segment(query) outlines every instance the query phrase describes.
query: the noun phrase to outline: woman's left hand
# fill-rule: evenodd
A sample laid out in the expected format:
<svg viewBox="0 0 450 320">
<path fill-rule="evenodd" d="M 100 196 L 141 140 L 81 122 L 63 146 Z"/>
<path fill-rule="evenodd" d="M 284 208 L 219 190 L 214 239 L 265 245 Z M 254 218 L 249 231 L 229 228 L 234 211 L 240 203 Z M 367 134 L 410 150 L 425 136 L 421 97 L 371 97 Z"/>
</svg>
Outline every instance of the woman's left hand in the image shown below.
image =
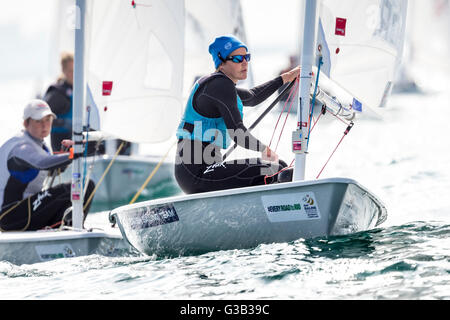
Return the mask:
<svg viewBox="0 0 450 320">
<path fill-rule="evenodd" d="M 283 80 L 283 84 L 288 82 L 292 82 L 294 80 L 299 76 L 300 72 L 300 68 L 299 66 L 285 73 L 281 74 L 281 76 Z"/>
</svg>

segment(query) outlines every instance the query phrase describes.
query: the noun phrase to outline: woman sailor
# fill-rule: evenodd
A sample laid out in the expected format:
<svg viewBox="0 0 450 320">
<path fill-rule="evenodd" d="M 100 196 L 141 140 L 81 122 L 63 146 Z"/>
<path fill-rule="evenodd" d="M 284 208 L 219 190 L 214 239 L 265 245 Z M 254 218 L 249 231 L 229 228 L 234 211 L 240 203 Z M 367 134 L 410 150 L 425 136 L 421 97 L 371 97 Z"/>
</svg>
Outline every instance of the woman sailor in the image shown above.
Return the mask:
<svg viewBox="0 0 450 320">
<path fill-rule="evenodd" d="M 265 100 L 285 83 L 293 81 L 299 75 L 300 67 L 295 68 L 269 81 L 249 90 L 236 87 L 237 81 L 247 79 L 248 65 L 251 55 L 247 51 L 247 46 L 234 36 L 220 36 L 209 47 L 209 52 L 212 56 L 215 65 L 216 71 L 197 80 L 193 87 L 182 119 L 177 132 L 178 142 L 175 167 L 175 177 L 182 190 L 187 194 L 265 184 L 265 177 L 276 173 L 286 167 L 286 163 L 278 159 L 278 155 L 249 132 L 243 123 L 243 106 L 256 106 Z M 241 159 L 224 162 L 221 153 L 221 149 L 226 149 L 233 140 L 240 146 L 250 150 L 261 152 L 261 158 Z M 266 180 L 267 184 L 277 180 L 276 175 Z"/>
</svg>

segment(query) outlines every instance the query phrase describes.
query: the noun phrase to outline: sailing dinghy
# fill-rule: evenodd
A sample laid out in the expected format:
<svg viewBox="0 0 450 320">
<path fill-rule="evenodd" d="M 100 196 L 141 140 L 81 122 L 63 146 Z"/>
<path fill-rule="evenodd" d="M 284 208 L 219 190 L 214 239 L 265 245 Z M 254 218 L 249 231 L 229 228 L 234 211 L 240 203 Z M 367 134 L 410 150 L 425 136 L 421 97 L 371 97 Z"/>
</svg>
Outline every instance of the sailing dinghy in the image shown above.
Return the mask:
<svg viewBox="0 0 450 320">
<path fill-rule="evenodd" d="M 305 180 L 305 163 L 313 101 L 320 98 L 327 109 L 358 116 L 367 110 L 382 105 L 388 96 L 396 67 L 399 62 L 403 40 L 406 2 L 402 0 L 331 1 L 321 1 L 319 16 L 319 1 L 305 0 L 305 14 L 301 56 L 300 93 L 297 108 L 298 122 L 292 136 L 292 150 L 295 156 L 295 164 L 292 182 L 274 184 L 172 197 L 147 201 L 117 208 L 110 213 L 111 219 L 118 224 L 124 237 L 138 250 L 146 254 L 174 255 L 193 254 L 217 250 L 251 248 L 263 243 L 286 242 L 302 238 L 347 234 L 367 230 L 379 225 L 386 220 L 387 212 L 382 202 L 371 192 L 355 180 L 346 178 L 334 178 Z"/>
<path fill-rule="evenodd" d="M 122 139 L 134 142 L 157 142 L 169 138 L 177 124 L 170 124 L 169 119 L 180 119 L 182 110 L 182 91 L 184 24 L 184 3 L 177 0 L 141 0 L 138 4 L 133 1 L 119 1 L 99 0 L 88 2 L 84 0 L 76 0 L 77 15 L 73 18 L 76 22 L 74 61 L 73 126 L 74 154 L 83 155 L 84 151 L 82 145 L 83 112 L 87 107 L 86 98 L 87 79 L 95 102 L 102 112 L 102 128 L 107 134 L 114 135 L 119 131 Z M 108 255 L 136 254 L 136 252 L 123 238 L 119 229 L 110 227 L 105 216 L 105 222 L 98 225 L 89 224 L 89 228 L 83 228 L 83 208 L 84 190 L 82 157 L 76 157 L 72 163 L 72 213 L 73 227 L 47 230 L 0 233 L 0 259 L 19 264 L 29 264 L 59 258 L 89 255 L 94 253 Z M 124 193 L 129 186 L 119 183 Z"/>
<path fill-rule="evenodd" d="M 114 155 L 121 145 L 120 138 L 112 134 L 106 134 L 102 127 L 108 122 L 110 128 L 115 120 L 107 119 L 109 112 L 105 112 L 106 100 L 117 99 L 123 99 L 124 105 L 129 103 L 129 97 L 124 95 L 123 83 L 129 83 L 129 80 L 137 70 L 136 66 L 127 71 L 124 82 L 106 81 L 104 95 L 102 85 L 98 87 L 98 74 L 125 73 L 130 61 L 145 55 L 145 50 L 112 50 L 100 61 L 91 62 L 96 64 L 95 71 L 87 74 L 87 82 L 86 105 L 91 108 L 83 108 L 83 125 L 91 130 L 88 135 L 90 145 L 104 143 L 105 153 L 88 157 L 84 160 L 89 176 L 98 187 L 92 200 L 94 207 L 103 210 L 109 209 L 115 206 L 128 203 L 142 186 L 151 173 L 155 171 L 150 182 L 140 195 L 145 199 L 152 199 L 162 192 L 166 194 L 179 194 L 179 189 L 174 179 L 173 170 L 173 165 L 166 162 L 159 164 L 165 151 L 157 152 L 152 147 L 149 154 L 143 152 L 140 144 L 132 142 L 131 147 L 122 147 L 120 155 Z M 132 32 L 141 41 L 144 48 L 147 44 L 136 25 L 152 5 L 150 1 L 141 1 L 135 2 L 122 0 L 115 4 L 107 6 L 103 3 L 91 5 L 91 9 L 96 7 L 94 15 L 92 10 L 88 9 L 87 22 L 88 28 L 97 30 L 90 33 L 88 37 L 93 45 L 88 45 L 89 56 L 97 57 L 105 52 L 105 43 L 108 42 L 108 48 L 112 49 L 124 42 L 124 33 L 118 35 L 116 27 L 126 25 L 110 20 L 102 21 L 101 14 L 115 17 L 117 21 L 127 21 L 131 23 L 127 27 L 129 36 Z M 55 70 L 59 64 L 54 63 L 58 58 L 61 52 L 74 52 L 75 25 L 79 11 L 75 0 L 59 0 L 55 5 L 54 27 L 51 50 L 52 54 L 50 60 Z M 67 183 L 71 181 L 71 167 L 53 180 L 57 182 Z M 119 11 L 115 8 L 121 3 L 123 10 Z M 164 185 L 156 191 L 150 187 Z M 131 94 L 141 94 L 142 90 L 138 89 Z M 167 12 L 161 15 L 160 19 L 167 17 Z M 119 84 L 121 92 L 117 92 Z M 92 140 L 94 133 L 97 138 Z M 174 19 L 168 19 L 164 24 Z M 139 11 L 139 18 L 135 11 Z M 112 69 L 105 73 L 105 69 Z M 137 49 L 135 44 L 132 49 Z M 52 74 L 57 72 L 52 69 Z M 125 184 L 127 189 L 122 189 Z M 99 41 L 98 36 L 103 37 Z M 111 82 L 111 88 L 107 87 Z"/>
</svg>

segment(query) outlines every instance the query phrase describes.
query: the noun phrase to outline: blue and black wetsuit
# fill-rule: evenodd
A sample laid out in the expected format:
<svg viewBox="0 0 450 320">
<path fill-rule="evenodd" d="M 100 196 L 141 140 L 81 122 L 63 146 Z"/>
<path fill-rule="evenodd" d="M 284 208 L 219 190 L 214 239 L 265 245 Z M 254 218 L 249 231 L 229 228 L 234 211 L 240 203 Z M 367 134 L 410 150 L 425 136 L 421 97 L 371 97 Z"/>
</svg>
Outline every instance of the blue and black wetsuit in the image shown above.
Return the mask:
<svg viewBox="0 0 450 320">
<path fill-rule="evenodd" d="M 61 149 L 61 141 L 65 139 L 72 139 L 72 106 L 73 86 L 66 81 L 60 80 L 49 87 L 44 97 L 44 99 L 49 105 L 52 111 L 57 115 L 57 119 L 54 120 L 51 132 L 51 140 L 52 148 L 55 152 Z"/>
<path fill-rule="evenodd" d="M 282 161 L 276 165 L 263 161 L 259 158 L 237 160 L 224 162 L 222 156 L 221 149 L 226 149 L 232 142 L 237 142 L 239 146 L 255 151 L 261 152 L 267 147 L 249 132 L 243 123 L 243 106 L 254 106 L 264 101 L 278 89 L 283 83 L 281 76 L 249 90 L 236 88 L 235 83 L 220 71 L 200 79 L 196 82 L 189 98 L 184 115 L 177 132 L 178 142 L 175 165 L 175 176 L 178 183 L 184 192 L 188 194 L 265 184 L 264 177 L 277 172 L 287 165 Z M 266 181 L 270 183 L 277 180 L 277 175 Z"/>
<path fill-rule="evenodd" d="M 24 131 L 6 142 L 0 149 L 0 228 L 5 231 L 14 230 L 37 230 L 61 221 L 65 210 L 71 206 L 71 183 L 61 184 L 43 191 L 43 183 L 50 171 L 60 168 L 64 168 L 71 163 L 67 153 L 53 156 L 43 142 L 32 137 L 28 132 Z M 94 183 L 90 181 L 86 199 L 94 189 Z M 66 225 L 71 225 L 71 215 L 64 220 Z M 85 216 L 90 209 L 86 207 Z"/>
</svg>

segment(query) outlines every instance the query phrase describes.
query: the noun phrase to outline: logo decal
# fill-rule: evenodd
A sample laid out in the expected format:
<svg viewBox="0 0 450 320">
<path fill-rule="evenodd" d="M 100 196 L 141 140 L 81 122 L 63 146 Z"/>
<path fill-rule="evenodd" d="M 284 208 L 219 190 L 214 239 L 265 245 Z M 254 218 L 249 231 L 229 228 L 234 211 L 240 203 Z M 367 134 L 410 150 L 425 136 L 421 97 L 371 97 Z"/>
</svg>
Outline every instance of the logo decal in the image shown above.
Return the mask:
<svg viewBox="0 0 450 320">
<path fill-rule="evenodd" d="M 308 192 L 304 193 L 278 194 L 266 195 L 261 197 L 262 202 L 267 215 L 270 222 L 281 222 L 305 220 L 320 219 L 320 212 L 313 192 Z"/>
<path fill-rule="evenodd" d="M 173 205 L 174 204 L 164 204 L 166 205 L 153 206 L 149 206 L 136 209 L 133 214 L 130 215 L 130 227 L 133 229 L 145 229 L 151 227 L 162 225 L 174 222 L 179 221 L 179 218 Z"/>
<path fill-rule="evenodd" d="M 335 31 L 335 35 L 344 36 L 345 36 L 346 30 L 346 19 L 344 18 L 338 18 L 337 16 L 336 20 Z"/>
<path fill-rule="evenodd" d="M 62 244 L 39 245 L 35 245 L 35 249 L 41 261 L 47 261 L 62 258 L 67 258 L 77 256 L 75 252 L 69 243 L 60 243 Z"/>
<path fill-rule="evenodd" d="M 112 91 L 113 83 L 112 81 L 103 81 L 102 87 L 103 91 L 103 96 L 110 96 Z"/>
<path fill-rule="evenodd" d="M 308 204 L 309 205 L 314 205 L 314 202 L 313 197 L 312 199 L 308 193 L 303 199 L 304 203 Z"/>
<path fill-rule="evenodd" d="M 356 99 L 354 97 L 352 103 L 351 107 L 353 110 L 362 112 L 362 103 Z"/>
<path fill-rule="evenodd" d="M 226 168 L 226 167 L 223 162 L 219 163 L 215 163 L 207 167 L 205 171 L 202 173 L 205 174 L 211 172 L 213 172 L 216 168 L 221 167 Z"/>
<path fill-rule="evenodd" d="M 41 205 L 42 201 L 45 197 L 51 197 L 51 194 L 47 191 L 49 190 L 45 190 L 37 195 L 37 197 L 33 202 L 33 211 L 37 211 L 35 210 Z"/>
</svg>

